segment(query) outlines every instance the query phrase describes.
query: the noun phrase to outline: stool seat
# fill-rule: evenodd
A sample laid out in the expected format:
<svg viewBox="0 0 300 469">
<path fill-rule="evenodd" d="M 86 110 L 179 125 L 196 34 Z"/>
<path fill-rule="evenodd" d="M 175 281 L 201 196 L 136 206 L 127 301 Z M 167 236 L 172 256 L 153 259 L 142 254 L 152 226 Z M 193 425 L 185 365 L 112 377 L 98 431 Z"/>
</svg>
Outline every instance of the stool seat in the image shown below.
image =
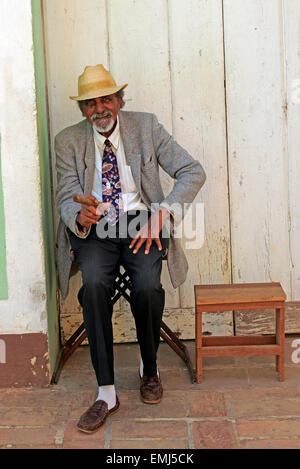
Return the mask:
<svg viewBox="0 0 300 469">
<path fill-rule="evenodd" d="M 205 285 L 196 285 L 195 287 L 196 303 L 201 305 L 230 304 L 234 302 L 243 303 L 255 302 L 286 301 L 286 295 L 282 288 L 280 283 L 274 283 L 261 283 L 227 284 Z"/>
<path fill-rule="evenodd" d="M 218 284 L 212 285 L 195 285 L 194 289 L 195 295 L 196 333 L 196 379 L 199 384 L 202 379 L 202 357 L 229 356 L 241 356 L 272 355 L 276 355 L 276 369 L 279 373 L 279 380 L 284 381 L 284 319 L 286 295 L 279 282 L 273 282 L 271 283 Z M 256 310 L 264 308 L 276 310 L 276 334 L 268 336 L 250 336 L 202 337 L 202 312 L 216 312 L 232 310 Z"/>
</svg>

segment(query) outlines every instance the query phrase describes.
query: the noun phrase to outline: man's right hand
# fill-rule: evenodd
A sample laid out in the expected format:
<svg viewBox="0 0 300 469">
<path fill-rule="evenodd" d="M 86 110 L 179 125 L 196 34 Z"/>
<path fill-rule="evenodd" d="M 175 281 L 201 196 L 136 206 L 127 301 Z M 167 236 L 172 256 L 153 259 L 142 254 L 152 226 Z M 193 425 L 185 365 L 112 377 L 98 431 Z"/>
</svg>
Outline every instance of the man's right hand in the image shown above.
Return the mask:
<svg viewBox="0 0 300 469">
<path fill-rule="evenodd" d="M 90 206 L 85 204 L 81 204 L 81 210 L 78 214 L 76 218 L 76 222 L 77 222 L 82 226 L 88 228 L 93 224 L 97 224 L 102 215 L 102 214 L 96 206 Z M 88 195 L 86 198 L 91 200 L 92 201 L 96 204 L 98 204 L 98 200 L 92 195 Z"/>
</svg>

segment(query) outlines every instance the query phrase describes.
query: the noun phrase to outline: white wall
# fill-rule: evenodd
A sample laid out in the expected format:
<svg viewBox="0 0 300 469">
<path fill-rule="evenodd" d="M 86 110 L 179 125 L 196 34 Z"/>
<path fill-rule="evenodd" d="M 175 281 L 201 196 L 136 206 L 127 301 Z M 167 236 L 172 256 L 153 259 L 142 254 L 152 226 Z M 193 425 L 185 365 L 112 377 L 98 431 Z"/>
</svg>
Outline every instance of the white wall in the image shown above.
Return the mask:
<svg viewBox="0 0 300 469">
<path fill-rule="evenodd" d="M 2 140 L 2 170 L 6 232 L 8 291 L 8 300 L 0 300 L 0 330 L 2 334 L 16 333 L 43 332 L 47 331 L 46 295 L 41 216 L 40 174 L 36 118 L 35 87 L 31 11 L 31 0 L 0 0 L 0 129 Z"/>
<path fill-rule="evenodd" d="M 231 217 L 232 257 L 233 281 L 238 282 L 281 281 L 289 299 L 291 298 L 291 286 L 290 269 L 291 265 L 288 224 L 288 181 L 287 128 L 285 108 L 286 96 L 282 2 L 275 0 L 268 1 L 260 0 L 224 0 L 224 22 L 227 89 L 229 183 Z"/>
</svg>

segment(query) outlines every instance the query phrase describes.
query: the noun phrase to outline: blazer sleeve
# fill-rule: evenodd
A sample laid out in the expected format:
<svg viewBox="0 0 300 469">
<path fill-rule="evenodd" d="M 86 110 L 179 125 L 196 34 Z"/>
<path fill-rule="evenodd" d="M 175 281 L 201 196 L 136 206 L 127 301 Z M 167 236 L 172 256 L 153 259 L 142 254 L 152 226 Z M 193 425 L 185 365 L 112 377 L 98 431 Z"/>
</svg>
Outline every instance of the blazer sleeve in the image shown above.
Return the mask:
<svg viewBox="0 0 300 469">
<path fill-rule="evenodd" d="M 83 189 L 80 183 L 76 166 L 75 151 L 74 146 L 67 132 L 63 131 L 55 137 L 55 143 L 56 161 L 57 179 L 56 202 L 59 213 L 64 224 L 75 234 L 79 237 L 84 238 L 89 234 L 90 229 L 79 231 L 76 222 L 76 218 L 81 209 L 81 204 L 74 202 L 72 197 L 75 195 L 83 195 Z"/>
<path fill-rule="evenodd" d="M 155 115 L 153 115 L 153 142 L 159 164 L 175 181 L 172 191 L 167 195 L 161 205 L 167 208 L 174 216 L 175 221 L 180 222 L 189 203 L 190 205 L 194 199 L 206 180 L 206 174 L 201 164 L 196 160 L 170 136 L 164 128 L 158 121 Z"/>
</svg>

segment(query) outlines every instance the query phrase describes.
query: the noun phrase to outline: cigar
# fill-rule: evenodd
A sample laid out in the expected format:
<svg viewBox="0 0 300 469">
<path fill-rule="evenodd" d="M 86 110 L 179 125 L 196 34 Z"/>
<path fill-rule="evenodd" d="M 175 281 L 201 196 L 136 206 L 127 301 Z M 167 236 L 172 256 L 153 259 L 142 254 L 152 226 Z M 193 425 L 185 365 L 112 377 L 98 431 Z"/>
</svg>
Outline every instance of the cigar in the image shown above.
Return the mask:
<svg viewBox="0 0 300 469">
<path fill-rule="evenodd" d="M 81 196 L 74 196 L 73 199 L 75 202 L 83 204 L 90 206 L 98 207 L 98 206 L 102 204 L 102 202 L 96 202 L 96 203 L 89 199 Z"/>
</svg>

